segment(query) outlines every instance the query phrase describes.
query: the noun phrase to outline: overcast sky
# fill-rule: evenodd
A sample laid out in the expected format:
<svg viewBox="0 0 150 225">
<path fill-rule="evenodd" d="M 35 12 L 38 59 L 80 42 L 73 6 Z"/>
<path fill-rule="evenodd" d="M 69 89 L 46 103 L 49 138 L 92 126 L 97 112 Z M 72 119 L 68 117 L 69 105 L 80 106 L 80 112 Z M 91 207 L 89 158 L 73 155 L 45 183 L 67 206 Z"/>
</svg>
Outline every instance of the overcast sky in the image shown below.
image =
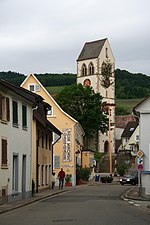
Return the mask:
<svg viewBox="0 0 150 225">
<path fill-rule="evenodd" d="M 111 47 L 116 61 L 116 68 L 125 69 L 134 73 L 140 72 L 150 76 L 150 0 L 62 0 L 0 0 L 0 71 L 13 71 L 25 74 L 34 73 L 53 73 L 57 72 L 60 73 L 67 72 L 76 73 L 76 60 L 85 42 L 108 38 Z"/>
</svg>

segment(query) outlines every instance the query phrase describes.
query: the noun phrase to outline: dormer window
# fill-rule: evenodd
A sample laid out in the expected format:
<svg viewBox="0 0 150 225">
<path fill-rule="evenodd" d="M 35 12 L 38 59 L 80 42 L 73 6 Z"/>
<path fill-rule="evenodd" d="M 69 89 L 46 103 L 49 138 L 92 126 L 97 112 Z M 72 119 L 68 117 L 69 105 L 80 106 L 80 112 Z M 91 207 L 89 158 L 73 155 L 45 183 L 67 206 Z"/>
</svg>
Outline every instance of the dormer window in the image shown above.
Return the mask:
<svg viewBox="0 0 150 225">
<path fill-rule="evenodd" d="M 51 108 L 47 110 L 47 115 L 50 116 L 52 115 L 52 108 Z"/>
<path fill-rule="evenodd" d="M 92 62 L 89 64 L 89 75 L 93 75 L 94 73 L 94 66 Z"/>
<path fill-rule="evenodd" d="M 132 126 L 130 129 L 131 132 L 135 130 L 134 129 Z"/>
<path fill-rule="evenodd" d="M 47 116 L 52 116 L 52 112 L 53 114 L 52 110 L 52 106 L 51 106 L 47 108 Z"/>
<path fill-rule="evenodd" d="M 83 64 L 82 67 L 82 76 L 86 76 L 87 74 L 87 68 L 85 64 Z"/>
</svg>

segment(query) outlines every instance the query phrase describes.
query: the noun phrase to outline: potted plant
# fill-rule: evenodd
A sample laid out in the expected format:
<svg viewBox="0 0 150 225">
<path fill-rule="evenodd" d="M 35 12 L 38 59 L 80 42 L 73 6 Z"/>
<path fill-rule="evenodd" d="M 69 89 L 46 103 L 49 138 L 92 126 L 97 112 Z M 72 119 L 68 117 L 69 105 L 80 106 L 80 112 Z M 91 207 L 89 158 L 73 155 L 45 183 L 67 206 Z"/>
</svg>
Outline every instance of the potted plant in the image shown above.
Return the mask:
<svg viewBox="0 0 150 225">
<path fill-rule="evenodd" d="M 65 186 L 72 186 L 71 179 L 72 175 L 70 174 L 66 174 L 65 179 Z"/>
</svg>

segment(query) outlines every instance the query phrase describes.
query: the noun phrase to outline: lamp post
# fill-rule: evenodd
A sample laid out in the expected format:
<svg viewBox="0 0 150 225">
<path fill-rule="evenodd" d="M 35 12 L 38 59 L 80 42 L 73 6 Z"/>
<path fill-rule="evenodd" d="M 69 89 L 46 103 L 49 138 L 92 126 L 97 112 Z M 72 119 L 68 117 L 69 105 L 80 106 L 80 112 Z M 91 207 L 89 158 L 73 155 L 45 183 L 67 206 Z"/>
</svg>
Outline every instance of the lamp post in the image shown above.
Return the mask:
<svg viewBox="0 0 150 225">
<path fill-rule="evenodd" d="M 110 98 L 108 93 L 108 129 L 109 127 L 108 132 L 108 139 L 109 145 L 108 143 L 109 155 L 110 164 L 109 162 L 110 170 L 110 175 L 112 175 L 112 153 L 111 138 L 111 118 L 110 120 L 111 116 L 110 102 Z"/>
</svg>

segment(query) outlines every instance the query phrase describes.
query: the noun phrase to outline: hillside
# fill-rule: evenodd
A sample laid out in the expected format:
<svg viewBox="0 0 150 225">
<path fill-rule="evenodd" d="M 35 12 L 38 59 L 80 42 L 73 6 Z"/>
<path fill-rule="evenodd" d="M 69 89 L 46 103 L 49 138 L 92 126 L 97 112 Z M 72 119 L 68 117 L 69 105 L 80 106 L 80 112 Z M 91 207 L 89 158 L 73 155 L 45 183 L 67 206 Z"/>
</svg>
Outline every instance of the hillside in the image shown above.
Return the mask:
<svg viewBox="0 0 150 225">
<path fill-rule="evenodd" d="M 150 77 L 140 73 L 134 74 L 124 70 L 117 69 L 115 72 L 116 80 L 116 98 L 121 99 L 129 99 L 142 98 L 150 95 Z"/>
<path fill-rule="evenodd" d="M 132 99 L 143 98 L 147 96 L 150 96 L 150 77 L 146 75 L 140 73 L 136 74 L 131 73 L 125 70 L 116 69 L 115 71 L 116 85 L 115 84 L 116 91 L 115 89 L 116 95 L 116 99 Z M 48 73 L 44 74 L 35 74 L 36 76 L 40 81 L 50 92 L 50 94 L 52 89 L 52 94 L 56 94 L 60 92 L 60 88 L 61 89 L 65 86 L 72 85 L 70 84 L 76 83 L 76 74 L 67 73 L 59 74 L 53 74 Z M 10 72 L 0 72 L 0 79 L 4 79 L 14 84 L 19 86 L 23 81 L 25 79 L 25 75 L 9 71 Z"/>
</svg>

